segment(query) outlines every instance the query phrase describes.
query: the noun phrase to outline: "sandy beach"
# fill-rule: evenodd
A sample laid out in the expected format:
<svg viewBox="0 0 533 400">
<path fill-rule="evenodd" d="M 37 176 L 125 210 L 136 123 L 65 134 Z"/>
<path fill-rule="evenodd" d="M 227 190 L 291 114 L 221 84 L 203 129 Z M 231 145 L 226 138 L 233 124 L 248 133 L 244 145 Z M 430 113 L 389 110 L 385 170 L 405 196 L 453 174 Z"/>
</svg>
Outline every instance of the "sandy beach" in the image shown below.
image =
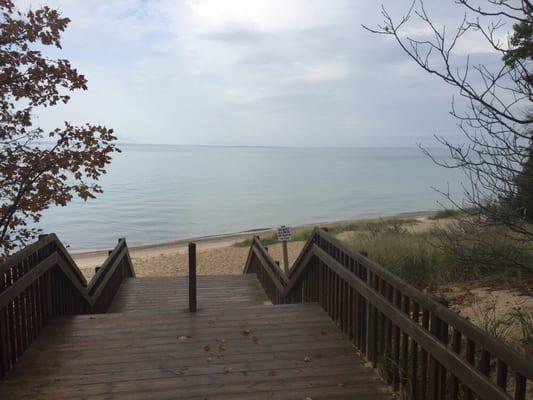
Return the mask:
<svg viewBox="0 0 533 400">
<path fill-rule="evenodd" d="M 246 247 L 235 247 L 234 243 L 257 236 L 265 237 L 275 234 L 275 228 L 224 235 L 189 239 L 159 244 L 129 247 L 129 250 L 135 270 L 138 276 L 178 276 L 187 274 L 187 248 L 189 241 L 197 242 L 197 250 L 198 274 L 208 275 L 213 274 L 241 274 L 250 248 Z M 107 256 L 107 250 L 73 253 L 74 259 L 88 280 L 93 276 L 95 267 L 100 266 Z M 378 220 L 382 218 L 399 218 L 410 219 L 415 218 L 424 223 L 433 212 L 422 211 L 375 217 L 365 217 L 319 224 L 324 227 L 355 222 Z M 293 262 L 301 250 L 305 242 L 301 241 L 294 241 L 288 243 L 289 257 L 289 263 Z M 275 260 L 282 261 L 282 253 L 281 244 L 269 245 L 269 251 Z M 295 234 L 302 230 L 310 229 L 318 224 L 307 224 L 292 228 Z"/>
</svg>

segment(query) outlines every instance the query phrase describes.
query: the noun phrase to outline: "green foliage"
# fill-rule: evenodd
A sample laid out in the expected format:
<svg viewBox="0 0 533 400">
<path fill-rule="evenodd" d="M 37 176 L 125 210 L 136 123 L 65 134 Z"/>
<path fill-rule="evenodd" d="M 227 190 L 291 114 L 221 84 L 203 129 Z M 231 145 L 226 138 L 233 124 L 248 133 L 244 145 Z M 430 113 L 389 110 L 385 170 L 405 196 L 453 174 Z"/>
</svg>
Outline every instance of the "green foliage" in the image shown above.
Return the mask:
<svg viewBox="0 0 533 400">
<path fill-rule="evenodd" d="M 433 243 L 443 251 L 451 261 L 447 268 L 450 275 L 448 279 L 452 281 L 474 279 L 501 279 L 503 274 L 508 278 L 520 278 L 522 273 L 533 271 L 533 246 L 529 241 L 523 240 L 517 235 L 509 231 L 505 226 L 486 226 L 480 223 L 464 220 L 434 232 Z"/>
<path fill-rule="evenodd" d="M 502 201 L 502 206 L 504 206 L 514 210 L 514 214 L 518 217 L 530 222 L 533 222 L 533 146 L 530 150 L 530 154 L 524 163 L 522 170 L 516 177 L 515 181 L 516 191 L 515 195 L 512 198 Z"/>
<path fill-rule="evenodd" d="M 370 258 L 391 271 L 401 278 L 418 287 L 424 287 L 439 279 L 441 268 L 445 263 L 445 254 L 430 243 L 426 235 L 403 232 L 393 232 L 385 229 L 381 231 L 363 232 L 354 233 L 349 243 L 354 250 L 367 252 Z"/>
<path fill-rule="evenodd" d="M 522 22 L 513 25 L 514 32 L 510 39 L 510 50 L 506 51 L 503 59 L 506 64 L 514 68 L 515 68 L 518 63 L 526 63 L 530 60 L 533 60 L 533 24 L 529 21 L 520 21 Z M 529 74 L 524 78 L 529 84 L 533 84 L 533 74 Z"/>
<path fill-rule="evenodd" d="M 373 221 L 358 221 L 346 223 L 342 223 L 334 224 L 328 227 L 328 231 L 334 235 L 349 231 L 357 231 L 380 232 L 384 230 L 398 233 L 403 232 L 404 226 L 418 223 L 418 221 L 414 219 L 381 219 Z M 312 229 L 295 229 L 293 233 L 291 241 L 307 241 L 310 237 L 312 233 Z M 279 243 L 277 239 L 276 235 L 271 234 L 261 238 L 261 243 L 265 246 L 272 245 Z M 234 247 L 249 247 L 252 243 L 252 239 L 250 238 L 235 243 Z"/>
<path fill-rule="evenodd" d="M 291 241 L 307 241 L 311 235 L 312 231 L 311 229 L 298 229 L 293 233 Z M 261 243 L 265 246 L 273 245 L 279 243 L 276 235 L 270 235 L 265 237 L 260 238 Z M 234 244 L 235 247 L 250 247 L 252 243 L 252 239 L 250 237 L 249 239 L 245 239 Z"/>
<path fill-rule="evenodd" d="M 375 226 L 368 230 L 354 231 L 348 243 L 356 251 L 367 251 L 370 258 L 413 285 L 419 287 L 434 286 L 442 283 L 472 280 L 497 280 L 499 283 L 513 281 L 529 271 L 529 267 L 533 265 L 533 249 L 531 244 L 518 241 L 504 232 L 502 227 L 486 227 L 469 224 L 456 223 L 446 227 L 420 233 L 392 225 L 384 225 L 379 228 Z"/>
<path fill-rule="evenodd" d="M 419 221 L 415 219 L 405 219 L 392 218 L 388 219 L 382 219 L 367 221 L 357 221 L 346 223 L 341 223 L 328 227 L 330 234 L 339 234 L 345 232 L 370 232 L 377 233 L 385 231 L 394 232 L 403 232 L 406 226 L 417 224 Z"/>
</svg>

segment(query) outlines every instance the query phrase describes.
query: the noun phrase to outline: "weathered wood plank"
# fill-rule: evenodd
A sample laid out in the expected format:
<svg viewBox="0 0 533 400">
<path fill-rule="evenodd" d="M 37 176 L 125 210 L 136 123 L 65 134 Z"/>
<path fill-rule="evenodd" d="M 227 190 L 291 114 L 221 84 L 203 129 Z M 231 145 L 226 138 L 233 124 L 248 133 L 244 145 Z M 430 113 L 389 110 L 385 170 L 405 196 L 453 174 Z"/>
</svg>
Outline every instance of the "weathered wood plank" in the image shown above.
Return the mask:
<svg viewBox="0 0 533 400">
<path fill-rule="evenodd" d="M 373 371 L 354 352 L 351 344 L 320 306 L 309 304 L 278 306 L 262 305 L 238 307 L 231 303 L 228 307 L 218 310 L 204 310 L 200 307 L 198 313 L 174 312 L 167 311 L 156 315 L 142 312 L 134 313 L 131 309 L 122 314 L 107 314 L 56 319 L 46 327 L 15 368 L 0 385 L 0 398 L 35 399 L 173 399 L 210 398 L 230 399 L 246 398 L 269 399 L 307 398 L 341 398 L 382 399 L 391 398 Z M 187 308 L 186 296 L 182 305 Z"/>
<path fill-rule="evenodd" d="M 173 312 L 188 309 L 189 293 L 189 282 L 187 277 L 176 277 L 171 279 L 165 278 L 145 278 L 125 279 L 108 312 L 120 313 L 133 312 L 161 313 L 167 311 Z M 223 276 L 197 276 L 197 297 L 198 309 L 226 308 L 235 305 L 258 305 L 268 303 L 268 300 L 263 289 L 254 275 L 227 275 Z"/>
</svg>

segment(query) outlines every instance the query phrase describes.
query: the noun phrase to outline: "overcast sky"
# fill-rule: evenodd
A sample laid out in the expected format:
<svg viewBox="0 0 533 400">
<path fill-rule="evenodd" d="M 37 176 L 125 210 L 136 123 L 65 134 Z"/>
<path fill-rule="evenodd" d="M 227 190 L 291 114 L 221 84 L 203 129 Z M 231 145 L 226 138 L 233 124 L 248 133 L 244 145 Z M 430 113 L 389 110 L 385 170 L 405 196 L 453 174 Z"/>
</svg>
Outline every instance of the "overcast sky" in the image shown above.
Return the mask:
<svg viewBox="0 0 533 400">
<path fill-rule="evenodd" d="M 70 104 L 40 113 L 40 123 L 49 129 L 66 119 L 75 122 L 97 122 L 115 128 L 121 142 L 217 145 L 358 146 L 413 146 L 420 142 L 431 145 L 433 133 L 451 137 L 457 134 L 456 122 L 448 115 L 452 91 L 416 67 L 389 37 L 377 36 L 362 29 L 361 24 L 374 25 L 381 21 L 379 3 L 374 0 L 47 0 L 47 4 L 58 9 L 72 21 L 64 35 L 62 57 L 68 58 L 89 79 L 89 91 L 74 95 Z M 427 0 L 426 5 L 438 24 L 456 25 L 464 10 L 451 0 Z M 484 57 L 494 57 L 476 36 L 468 37 L 455 56 L 461 62 L 469 51 Z M 400 18 L 411 1 L 383 0 L 384 4 L 395 18 Z M 414 22 L 407 33 L 421 37 L 427 32 Z M 31 0 L 32 7 L 36 7 L 44 1 Z"/>
</svg>

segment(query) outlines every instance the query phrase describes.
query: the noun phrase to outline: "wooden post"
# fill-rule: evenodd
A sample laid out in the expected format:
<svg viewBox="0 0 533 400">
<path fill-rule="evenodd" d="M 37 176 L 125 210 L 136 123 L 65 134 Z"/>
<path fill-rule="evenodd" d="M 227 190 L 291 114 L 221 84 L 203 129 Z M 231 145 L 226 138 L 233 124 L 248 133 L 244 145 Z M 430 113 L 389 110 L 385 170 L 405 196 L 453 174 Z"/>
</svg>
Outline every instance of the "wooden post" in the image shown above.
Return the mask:
<svg viewBox="0 0 533 400">
<path fill-rule="evenodd" d="M 284 266 L 285 273 L 288 277 L 289 267 L 288 256 L 287 241 L 282 241 L 283 252 Z"/>
<path fill-rule="evenodd" d="M 189 312 L 195 312 L 197 311 L 196 276 L 196 244 L 191 242 L 188 247 L 189 263 Z"/>
</svg>

